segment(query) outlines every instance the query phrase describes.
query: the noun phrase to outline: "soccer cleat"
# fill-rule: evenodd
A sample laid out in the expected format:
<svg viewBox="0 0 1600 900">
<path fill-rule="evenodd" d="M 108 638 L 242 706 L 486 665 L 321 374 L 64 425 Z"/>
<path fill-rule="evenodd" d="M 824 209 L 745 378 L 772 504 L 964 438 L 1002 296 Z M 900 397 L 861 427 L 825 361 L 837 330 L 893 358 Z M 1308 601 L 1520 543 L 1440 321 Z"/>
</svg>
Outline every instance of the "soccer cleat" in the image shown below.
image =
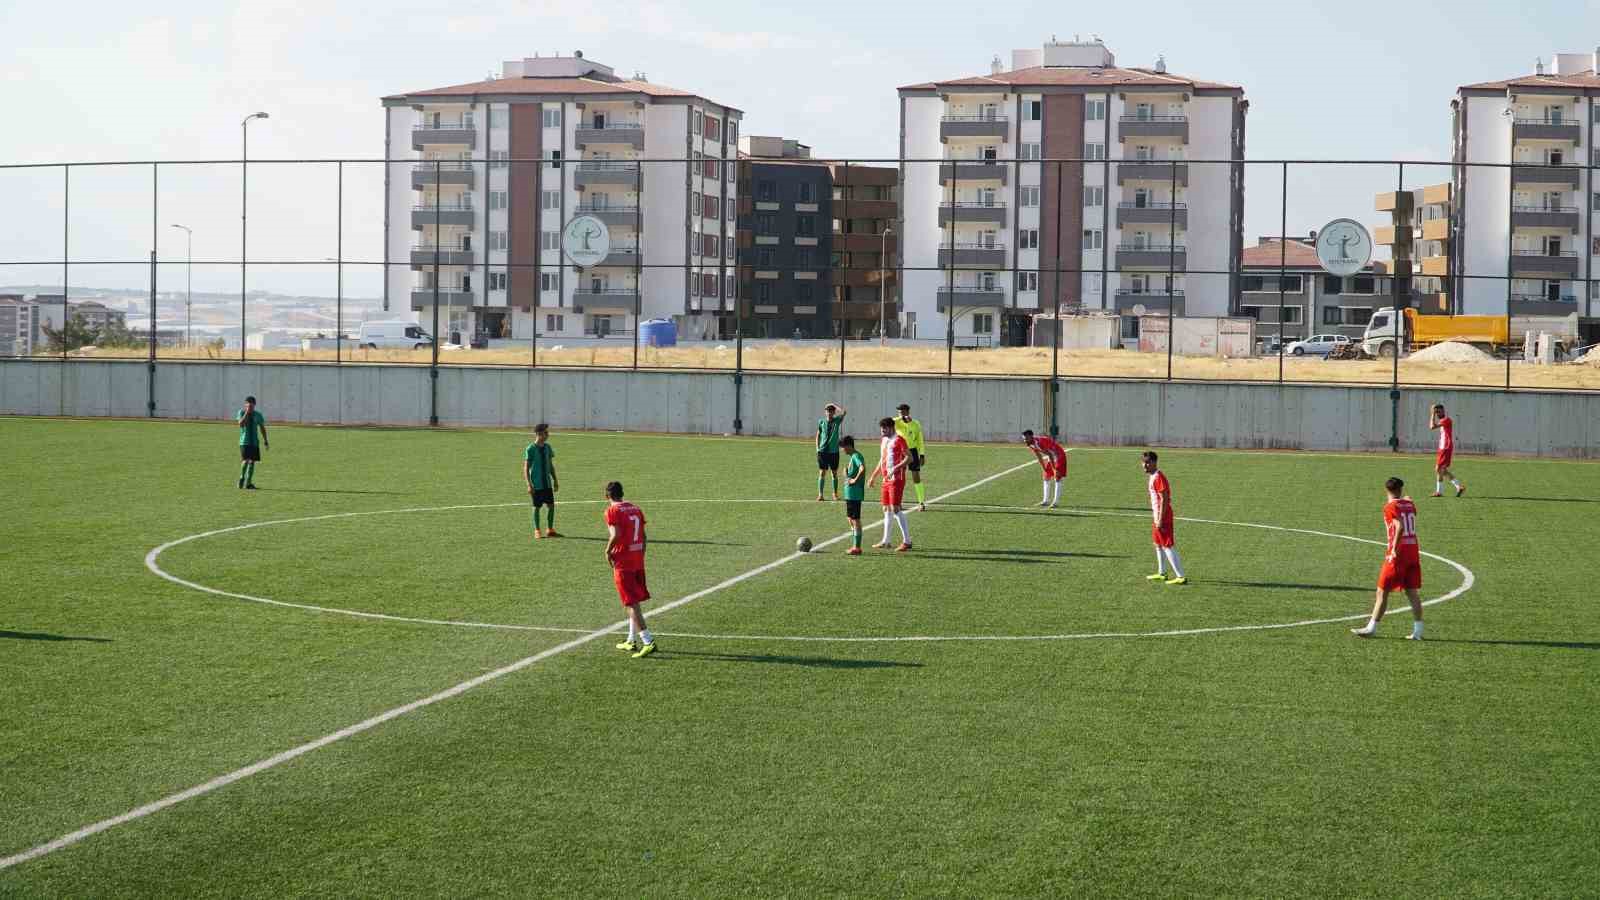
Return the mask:
<svg viewBox="0 0 1600 900">
<path fill-rule="evenodd" d="M 616 649 L 632 653 L 639 649 L 638 643 L 634 641 L 626 641 L 616 644 Z"/>
<path fill-rule="evenodd" d="M 906 542 L 901 544 L 896 548 L 896 552 L 904 553 L 913 550 L 911 542 Z"/>
<path fill-rule="evenodd" d="M 1058 508 L 1058 503 L 1054 502 L 1048 503 L 1048 508 L 1053 509 Z"/>
<path fill-rule="evenodd" d="M 557 538 L 562 536 L 553 529 L 554 528 L 546 529 L 544 536 L 547 538 Z"/>
<path fill-rule="evenodd" d="M 927 508 L 925 503 L 919 503 L 918 507 L 918 511 L 925 512 Z"/>
<path fill-rule="evenodd" d="M 819 502 L 824 501 L 824 497 L 820 492 L 815 499 Z"/>
<path fill-rule="evenodd" d="M 259 488 L 252 483 L 246 483 L 245 489 L 250 490 L 256 490 Z"/>
<path fill-rule="evenodd" d="M 1149 575 L 1146 576 L 1147 580 L 1152 581 L 1166 581 L 1166 575 L 1160 572 Z"/>
<path fill-rule="evenodd" d="M 1406 636 L 1406 640 L 1421 641 L 1423 640 L 1423 636 L 1413 633 Z"/>
<path fill-rule="evenodd" d="M 1429 495 L 1434 498 L 1439 498 L 1444 495 L 1440 492 L 1437 491 Z"/>
<path fill-rule="evenodd" d="M 832 500 L 836 502 L 840 501 L 841 499 L 840 495 L 836 491 L 833 495 Z"/>
<path fill-rule="evenodd" d="M 886 549 L 890 547 L 889 542 L 880 542 L 872 545 L 872 549 Z"/>
<path fill-rule="evenodd" d="M 1045 508 L 1049 505 L 1047 501 L 1042 501 L 1036 505 L 1041 508 Z"/>
<path fill-rule="evenodd" d="M 1368 638 L 1372 637 L 1375 631 L 1364 627 L 1362 628 L 1353 628 L 1349 630 L 1353 635 L 1362 638 Z"/>
<path fill-rule="evenodd" d="M 243 489 L 245 484 L 244 479 L 240 478 L 237 485 L 239 489 Z"/>
<path fill-rule="evenodd" d="M 1465 490 L 1465 485 L 1457 486 L 1456 493 L 1456 497 L 1463 497 Z"/>
<path fill-rule="evenodd" d="M 633 653 L 631 658 L 638 659 L 651 654 L 656 651 L 657 645 L 654 641 L 643 644 L 637 651 Z"/>
<path fill-rule="evenodd" d="M 545 536 L 540 530 L 534 528 L 533 534 L 533 538 L 536 540 L 541 539 Z"/>
<path fill-rule="evenodd" d="M 1180 576 L 1181 577 L 1171 578 L 1166 580 L 1166 584 L 1170 586 L 1185 585 L 1188 583 L 1187 578 Z"/>
<path fill-rule="evenodd" d="M 846 551 L 846 555 L 851 556 L 859 556 L 863 553 L 859 547 L 852 547 Z"/>
</svg>

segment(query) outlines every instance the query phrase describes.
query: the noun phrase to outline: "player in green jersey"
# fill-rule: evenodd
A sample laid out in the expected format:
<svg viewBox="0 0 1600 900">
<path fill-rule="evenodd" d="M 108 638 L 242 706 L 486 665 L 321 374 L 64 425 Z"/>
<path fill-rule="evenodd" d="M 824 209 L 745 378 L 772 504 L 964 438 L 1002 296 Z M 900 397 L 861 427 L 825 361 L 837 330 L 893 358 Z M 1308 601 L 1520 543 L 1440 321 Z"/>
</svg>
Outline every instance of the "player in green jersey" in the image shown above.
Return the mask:
<svg viewBox="0 0 1600 900">
<path fill-rule="evenodd" d="M 839 441 L 840 448 L 847 456 L 845 468 L 845 498 L 847 519 L 851 528 L 853 545 L 846 555 L 860 556 L 862 540 L 861 507 L 864 498 L 867 475 L 863 456 L 856 449 L 853 436 L 846 436 Z"/>
<path fill-rule="evenodd" d="M 839 487 L 840 433 L 847 412 L 840 404 L 830 403 L 824 407 L 824 416 L 818 420 L 816 450 L 819 473 L 817 484 L 817 501 L 824 501 L 824 489 L 826 476 L 831 471 L 833 480 L 833 497 L 836 501 L 840 499 Z"/>
<path fill-rule="evenodd" d="M 548 441 L 548 424 L 539 422 L 534 429 L 534 442 L 527 446 L 524 453 L 523 472 L 528 493 L 532 499 L 533 509 L 532 516 L 534 539 L 560 537 L 553 527 L 554 521 L 555 492 L 559 490 L 559 484 L 553 459 L 555 454 Z M 541 534 L 540 527 L 540 509 L 548 505 L 547 529 Z"/>
<path fill-rule="evenodd" d="M 241 465 L 238 488 L 254 490 L 258 488 L 252 483 L 255 464 L 261 460 L 262 450 L 268 446 L 266 424 L 263 414 L 256 409 L 256 397 L 247 395 L 243 408 L 235 412 L 235 424 L 240 429 L 239 442 Z"/>
</svg>

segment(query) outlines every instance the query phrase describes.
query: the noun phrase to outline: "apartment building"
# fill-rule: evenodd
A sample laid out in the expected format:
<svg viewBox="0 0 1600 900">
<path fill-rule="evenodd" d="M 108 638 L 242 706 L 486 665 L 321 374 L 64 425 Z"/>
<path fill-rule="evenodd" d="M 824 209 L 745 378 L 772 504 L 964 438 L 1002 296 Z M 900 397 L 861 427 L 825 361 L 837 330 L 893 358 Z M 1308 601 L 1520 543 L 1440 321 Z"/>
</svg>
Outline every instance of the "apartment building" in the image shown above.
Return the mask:
<svg viewBox="0 0 1600 900">
<path fill-rule="evenodd" d="M 745 304 L 745 334 L 755 337 L 794 338 L 868 337 L 893 320 L 895 283 L 893 222 L 898 207 L 893 198 L 900 174 L 894 167 L 858 165 L 810 159 L 810 147 L 791 139 L 753 135 L 741 140 L 739 228 L 740 294 Z"/>
<path fill-rule="evenodd" d="M 1600 154 L 1595 153 L 1595 125 L 1600 119 L 1600 52 L 1555 54 L 1547 66 L 1542 60 L 1531 74 L 1461 86 L 1453 103 L 1453 159 L 1461 165 L 1454 176 L 1459 244 L 1460 313 L 1501 315 L 1506 311 L 1509 276 L 1512 313 L 1547 315 L 1596 315 L 1595 260 L 1600 247 L 1593 242 L 1596 206 L 1600 204 L 1589 165 L 1600 164 Z"/>
<path fill-rule="evenodd" d="M 614 68 L 575 55 L 508 60 L 499 78 L 384 97 L 387 158 L 416 157 L 412 164 L 391 164 L 386 177 L 385 309 L 413 311 L 429 322 L 437 299 L 442 332 L 493 338 L 596 337 L 633 332 L 638 319 L 671 318 L 686 339 L 732 334 L 737 140 L 742 112 L 689 92 L 615 74 Z M 598 218 L 609 231 L 608 253 L 589 267 L 576 267 L 562 255 L 562 230 L 579 214 Z"/>
<path fill-rule="evenodd" d="M 1456 258 L 1456 220 L 1452 183 L 1443 183 L 1401 192 L 1384 192 L 1375 196 L 1375 211 L 1390 213 L 1390 223 L 1373 228 L 1374 244 L 1385 246 L 1398 258 L 1403 247 L 1412 264 L 1410 300 L 1412 306 L 1426 313 L 1447 314 L 1458 312 L 1461 282 L 1453 262 Z M 1504 283 L 1500 282 L 1503 310 Z"/>
<path fill-rule="evenodd" d="M 1055 308 L 1128 311 L 1136 306 L 1183 315 L 1218 316 L 1231 314 L 1242 242 L 1243 179 L 1246 103 L 1241 87 L 1171 74 L 1161 59 L 1151 68 L 1117 67 L 1113 53 L 1099 40 L 1052 41 L 1040 49 L 1014 50 L 1009 70 L 996 57 L 988 74 L 910 85 L 900 89 L 901 204 L 903 325 L 908 336 L 942 340 L 950 325 L 960 343 L 1024 343 L 1032 315 Z"/>
<path fill-rule="evenodd" d="M 1255 245 L 1242 250 L 1238 314 L 1256 319 L 1258 337 L 1277 336 L 1281 317 L 1283 337 L 1290 342 L 1317 334 L 1341 334 L 1355 338 L 1362 334 L 1375 309 L 1391 305 L 1392 283 L 1382 263 L 1371 263 L 1361 272 L 1345 278 L 1324 272 L 1316 250 L 1316 232 L 1303 237 L 1262 236 Z"/>
<path fill-rule="evenodd" d="M 20 294 L 0 294 L 0 356 L 29 356 L 44 344 L 38 305 L 28 301 Z"/>
</svg>

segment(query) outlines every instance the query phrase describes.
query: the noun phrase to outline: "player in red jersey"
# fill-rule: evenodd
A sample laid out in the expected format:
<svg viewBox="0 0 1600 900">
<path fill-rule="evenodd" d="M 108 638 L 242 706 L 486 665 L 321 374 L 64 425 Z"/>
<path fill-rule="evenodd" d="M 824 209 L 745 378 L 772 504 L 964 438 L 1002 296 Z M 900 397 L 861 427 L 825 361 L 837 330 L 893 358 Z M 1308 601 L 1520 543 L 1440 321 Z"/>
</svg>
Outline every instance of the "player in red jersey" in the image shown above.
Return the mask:
<svg viewBox="0 0 1600 900">
<path fill-rule="evenodd" d="M 1371 637 L 1386 612 L 1389 594 L 1394 591 L 1405 590 L 1414 618 L 1411 640 L 1421 640 L 1423 632 L 1423 611 L 1419 591 L 1422 584 L 1419 546 L 1415 526 L 1416 508 L 1411 498 L 1402 496 L 1403 482 L 1397 478 L 1389 478 L 1386 483 L 1387 501 L 1383 510 L 1387 540 L 1385 561 L 1379 576 L 1375 602 L 1368 624 L 1351 631 L 1358 637 Z"/>
<path fill-rule="evenodd" d="M 1067 457 L 1065 449 L 1051 437 L 1045 436 L 1036 437 L 1033 431 L 1025 429 L 1022 433 L 1025 445 L 1033 452 L 1043 471 L 1043 495 L 1039 506 L 1054 508 L 1058 505 L 1061 484 L 1066 476 L 1067 466 Z"/>
<path fill-rule="evenodd" d="M 1168 480 L 1158 467 L 1158 457 L 1155 452 L 1145 451 L 1142 455 L 1143 470 L 1148 475 L 1148 488 L 1153 516 L 1152 536 L 1157 562 L 1157 572 L 1146 577 L 1152 581 L 1163 581 L 1170 585 L 1183 585 L 1187 583 L 1175 545 L 1174 530 L 1175 515 L 1171 497 L 1171 488 Z M 1164 570 L 1170 565 L 1173 577 L 1168 578 Z"/>
<path fill-rule="evenodd" d="M 881 475 L 883 482 L 881 497 L 884 514 L 882 541 L 874 545 L 874 549 L 887 549 L 890 545 L 890 520 L 895 521 L 903 539 L 896 552 L 906 552 L 913 549 L 906 516 L 903 510 L 903 497 L 909 460 L 909 448 L 904 437 L 898 434 L 893 419 L 886 417 L 879 421 L 881 437 L 880 460 L 867 482 L 869 489 Z"/>
<path fill-rule="evenodd" d="M 645 533 L 646 520 L 641 510 L 633 504 L 623 500 L 624 492 L 620 481 L 610 481 L 604 490 L 609 503 L 603 516 L 610 536 L 605 549 L 607 560 L 613 570 L 615 584 L 622 604 L 628 614 L 628 635 L 626 641 L 617 645 L 617 649 L 629 651 L 634 659 L 654 653 L 656 646 L 639 605 L 651 598 L 646 583 L 644 562 L 647 539 Z"/>
<path fill-rule="evenodd" d="M 1429 428 L 1441 432 L 1436 459 L 1436 483 L 1433 497 L 1442 497 L 1443 480 L 1448 479 L 1455 488 L 1457 498 L 1464 494 L 1465 487 L 1454 475 L 1450 468 L 1453 460 L 1454 440 L 1454 431 L 1453 420 L 1446 415 L 1444 404 L 1435 404 L 1432 409 Z"/>
</svg>

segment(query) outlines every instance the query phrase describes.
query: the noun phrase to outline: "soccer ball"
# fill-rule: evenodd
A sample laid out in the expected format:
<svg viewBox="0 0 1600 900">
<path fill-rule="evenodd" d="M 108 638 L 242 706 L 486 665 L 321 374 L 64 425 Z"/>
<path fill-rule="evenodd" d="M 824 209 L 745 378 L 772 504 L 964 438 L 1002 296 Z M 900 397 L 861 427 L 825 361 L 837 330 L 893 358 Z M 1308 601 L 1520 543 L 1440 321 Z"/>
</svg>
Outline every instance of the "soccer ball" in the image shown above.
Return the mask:
<svg viewBox="0 0 1600 900">
<path fill-rule="evenodd" d="M 803 553 L 809 553 L 813 546 L 812 541 L 807 537 L 801 537 L 797 540 L 796 547 L 797 551 Z"/>
</svg>

